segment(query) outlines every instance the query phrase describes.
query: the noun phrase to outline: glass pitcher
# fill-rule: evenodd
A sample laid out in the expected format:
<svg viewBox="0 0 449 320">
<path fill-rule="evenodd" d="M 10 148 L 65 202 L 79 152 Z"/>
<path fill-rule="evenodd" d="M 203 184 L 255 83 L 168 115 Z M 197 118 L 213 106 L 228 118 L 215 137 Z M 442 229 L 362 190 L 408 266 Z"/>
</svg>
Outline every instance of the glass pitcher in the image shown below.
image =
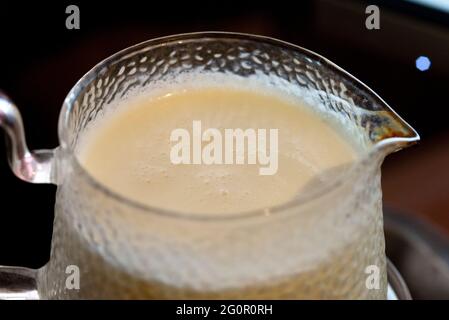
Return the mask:
<svg viewBox="0 0 449 320">
<path fill-rule="evenodd" d="M 101 62 L 80 79 L 66 97 L 60 114 L 58 131 L 60 146 L 52 150 L 29 151 L 26 145 L 21 117 L 13 102 L 4 95 L 0 95 L 0 123 L 7 135 L 9 164 L 15 175 L 26 182 L 57 184 L 57 189 L 51 256 L 49 262 L 38 270 L 15 267 L 0 267 L 0 298 L 61 299 L 183 298 L 260 299 L 385 299 L 387 295 L 387 278 L 383 228 L 380 177 L 380 166 L 385 156 L 419 140 L 418 134 L 369 88 L 329 60 L 301 47 L 270 38 L 243 34 L 214 32 L 178 35 L 147 41 L 119 52 Z M 114 101 L 137 87 L 150 89 L 153 83 L 179 74 L 198 71 L 216 73 L 230 73 L 244 78 L 259 73 L 296 86 L 313 101 L 313 106 L 340 117 L 367 147 L 367 152 L 345 172 L 311 193 L 294 199 L 287 203 L 263 210 L 225 216 L 189 215 L 141 204 L 112 191 L 97 181 L 82 167 L 77 158 L 77 145 L 89 123 L 101 117 Z"/>
</svg>

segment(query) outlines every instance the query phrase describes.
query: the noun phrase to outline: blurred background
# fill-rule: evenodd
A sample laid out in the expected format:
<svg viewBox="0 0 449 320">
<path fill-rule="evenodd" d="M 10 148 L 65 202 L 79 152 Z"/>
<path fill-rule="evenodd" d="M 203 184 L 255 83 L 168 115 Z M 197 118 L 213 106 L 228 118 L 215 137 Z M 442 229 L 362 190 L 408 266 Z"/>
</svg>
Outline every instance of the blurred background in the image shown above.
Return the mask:
<svg viewBox="0 0 449 320">
<path fill-rule="evenodd" d="M 376 1 L 348 0 L 301 0 L 292 6 L 291 2 L 274 1 L 265 5 L 240 2 L 174 3 L 135 2 L 68 1 L 23 3 L 9 0 L 2 2 L 0 12 L 0 28 L 2 43 L 0 50 L 0 87 L 15 101 L 22 113 L 30 149 L 57 147 L 57 123 L 59 111 L 65 96 L 78 79 L 98 62 L 119 50 L 142 41 L 166 35 L 198 31 L 232 31 L 272 36 L 311 49 L 335 62 L 376 91 L 383 99 L 420 133 L 422 141 L 418 145 L 387 157 L 383 167 L 383 183 L 387 253 L 403 275 L 414 298 L 449 298 L 449 121 L 447 117 L 449 86 L 449 0 L 394 0 Z M 18 265 L 36 268 L 46 263 L 49 257 L 52 227 L 55 187 L 46 185 L 32 185 L 19 181 L 8 168 L 4 145 L 0 143 L 0 188 L 1 192 L 0 225 L 0 265 Z M 68 30 L 65 25 L 66 6 L 76 4 L 80 10 L 80 30 Z M 364 11 L 372 3 L 380 8 L 380 30 L 368 30 L 364 24 L 368 16 Z M 417 70 L 416 59 L 422 55 L 431 61 L 430 69 L 423 71 Z"/>
</svg>

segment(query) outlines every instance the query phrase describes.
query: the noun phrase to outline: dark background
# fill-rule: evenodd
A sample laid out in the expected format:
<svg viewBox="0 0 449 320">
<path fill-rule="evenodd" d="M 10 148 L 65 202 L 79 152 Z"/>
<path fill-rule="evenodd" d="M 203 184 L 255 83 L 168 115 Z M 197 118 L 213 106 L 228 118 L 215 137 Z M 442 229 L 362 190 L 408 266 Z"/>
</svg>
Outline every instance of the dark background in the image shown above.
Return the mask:
<svg viewBox="0 0 449 320">
<path fill-rule="evenodd" d="M 5 1 L 1 4 L 0 15 L 1 46 L 0 51 L 0 86 L 16 103 L 22 112 L 30 149 L 57 147 L 57 122 L 59 110 L 65 96 L 78 79 L 98 62 L 115 52 L 133 44 L 159 36 L 196 31 L 233 31 L 266 35 L 294 43 L 317 52 L 332 60 L 371 87 L 420 133 L 422 141 L 419 145 L 388 157 L 383 168 L 383 185 L 385 204 L 410 216 L 418 216 L 428 221 L 443 233 L 449 234 L 449 128 L 447 116 L 449 85 L 449 15 L 401 1 L 376 1 L 326 0 L 289 2 L 271 1 L 266 4 L 256 3 L 210 1 L 202 4 L 185 3 L 180 5 L 170 1 L 163 5 L 148 1 L 105 2 L 67 1 L 27 4 L 15 1 Z M 49 257 L 55 187 L 46 185 L 32 185 L 19 181 L 8 168 L 4 146 L 1 141 L 0 149 L 0 265 L 19 265 L 37 268 L 45 264 Z M 365 25 L 365 9 L 368 4 L 377 4 L 380 8 L 380 30 L 366 30 Z M 66 8 L 70 3 L 80 7 L 81 30 L 65 29 Z M 432 62 L 430 70 L 422 73 L 415 68 L 415 59 L 421 55 L 428 56 Z"/>
</svg>

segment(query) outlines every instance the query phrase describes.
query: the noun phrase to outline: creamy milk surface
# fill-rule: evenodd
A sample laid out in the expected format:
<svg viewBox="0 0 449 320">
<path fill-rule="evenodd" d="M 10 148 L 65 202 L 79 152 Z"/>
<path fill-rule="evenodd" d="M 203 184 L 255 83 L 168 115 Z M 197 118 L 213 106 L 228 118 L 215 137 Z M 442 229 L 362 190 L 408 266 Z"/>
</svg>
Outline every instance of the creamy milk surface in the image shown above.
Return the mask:
<svg viewBox="0 0 449 320">
<path fill-rule="evenodd" d="M 271 87 L 248 80 L 237 85 L 230 77 L 229 81 L 202 82 L 195 85 L 168 85 L 153 92 L 149 91 L 123 99 L 114 110 L 90 127 L 77 153 L 81 163 L 93 177 L 115 192 L 146 205 L 182 212 L 207 214 L 222 213 L 233 213 L 267 208 L 287 202 L 313 185 L 326 180 L 326 172 L 351 163 L 358 157 L 357 149 L 344 138 L 341 128 L 328 122 L 299 98 L 288 95 Z M 224 140 L 226 129 L 266 129 L 266 149 L 277 161 L 276 173 L 269 175 L 260 175 L 260 168 L 269 166 L 258 163 L 248 163 L 248 139 L 244 146 L 245 163 L 219 164 L 193 164 L 194 140 L 193 122 L 201 123 L 201 134 L 210 127 L 218 130 Z M 174 129 L 183 129 L 190 133 L 190 164 L 174 164 L 170 157 L 172 149 L 176 143 L 169 139 Z M 270 150 L 269 129 L 277 129 L 277 150 Z M 200 141 L 203 150 L 210 141 Z M 222 152 L 224 161 L 225 145 L 222 139 Z M 234 140 L 234 158 L 237 144 Z"/>
</svg>

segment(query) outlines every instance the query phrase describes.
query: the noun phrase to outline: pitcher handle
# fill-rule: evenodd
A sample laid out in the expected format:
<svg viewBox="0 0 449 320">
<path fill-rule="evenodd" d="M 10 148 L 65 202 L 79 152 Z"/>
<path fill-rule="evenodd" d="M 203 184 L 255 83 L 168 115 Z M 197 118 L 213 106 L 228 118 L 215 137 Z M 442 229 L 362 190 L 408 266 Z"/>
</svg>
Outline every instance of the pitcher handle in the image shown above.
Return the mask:
<svg viewBox="0 0 449 320">
<path fill-rule="evenodd" d="M 6 133 L 6 141 L 7 153 L 9 165 L 15 175 L 22 180 L 32 183 L 55 183 L 54 160 L 55 150 L 39 150 L 30 152 L 27 146 L 25 136 L 22 119 L 20 113 L 14 103 L 0 90 L 0 125 Z M 16 267 L 0 266 L 0 299 L 39 299 L 36 287 L 36 278 L 37 270 L 20 267 Z"/>
<path fill-rule="evenodd" d="M 14 103 L 0 90 L 0 125 L 6 133 L 6 142 L 8 160 L 10 167 L 15 175 L 22 180 L 32 183 L 55 183 L 55 175 L 53 171 L 54 161 L 54 150 L 41 150 L 29 151 L 26 142 L 22 119 L 20 113 Z"/>
<path fill-rule="evenodd" d="M 36 284 L 36 280 L 37 270 L 20 267 L 12 267 L 0 266 L 0 300 L 38 300 L 39 297 Z"/>
</svg>

